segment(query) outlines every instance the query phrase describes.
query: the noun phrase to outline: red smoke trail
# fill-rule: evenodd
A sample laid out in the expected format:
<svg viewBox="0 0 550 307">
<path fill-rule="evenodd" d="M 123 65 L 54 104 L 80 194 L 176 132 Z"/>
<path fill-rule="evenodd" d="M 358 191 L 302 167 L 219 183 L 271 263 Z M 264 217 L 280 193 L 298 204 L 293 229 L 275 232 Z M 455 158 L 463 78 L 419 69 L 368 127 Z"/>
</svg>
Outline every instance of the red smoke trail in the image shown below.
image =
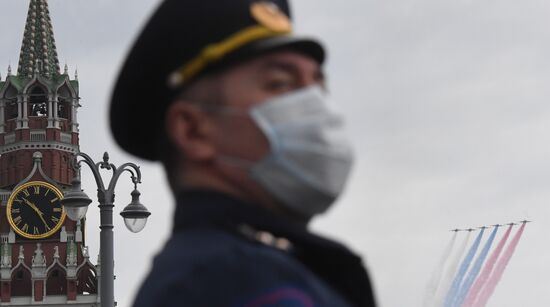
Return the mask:
<svg viewBox="0 0 550 307">
<path fill-rule="evenodd" d="M 513 225 L 510 225 L 504 235 L 486 263 L 481 273 L 476 280 L 474 284 L 468 293 L 466 298 L 462 306 L 467 307 L 473 306 L 474 303 L 477 297 L 489 278 L 491 274 L 499 256 L 500 255 L 509 236 L 511 232 Z"/>
<path fill-rule="evenodd" d="M 487 303 L 494 291 L 497 285 L 501 278 L 506 267 L 514 253 L 516 247 L 520 239 L 526 224 L 524 222 L 517 232 L 504 253 L 502 257 L 498 262 L 495 270 L 491 275 L 486 285 L 481 292 L 474 306 L 479 307 L 484 307 Z"/>
</svg>

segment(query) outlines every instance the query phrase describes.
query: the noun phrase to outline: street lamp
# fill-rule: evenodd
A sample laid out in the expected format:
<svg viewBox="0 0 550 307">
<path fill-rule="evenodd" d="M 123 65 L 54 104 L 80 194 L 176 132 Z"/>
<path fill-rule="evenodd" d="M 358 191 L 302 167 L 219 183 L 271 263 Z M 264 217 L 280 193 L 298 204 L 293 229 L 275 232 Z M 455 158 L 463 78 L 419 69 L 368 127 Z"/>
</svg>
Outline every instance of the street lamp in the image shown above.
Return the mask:
<svg viewBox="0 0 550 307">
<path fill-rule="evenodd" d="M 78 221 L 85 216 L 89 205 L 92 201 L 84 192 L 81 188 L 80 175 L 80 166 L 83 162 L 89 166 L 94 176 L 98 190 L 98 197 L 100 212 L 100 258 L 101 266 L 100 291 L 101 307 L 114 307 L 114 263 L 113 240 L 113 215 L 114 199 L 115 195 L 114 190 L 117 182 L 121 174 L 125 171 L 131 173 L 131 179 L 134 184 L 134 189 L 131 194 L 133 199 L 130 204 L 126 206 L 120 214 L 124 219 L 126 227 L 133 232 L 140 232 L 145 226 L 147 219 L 150 214 L 144 205 L 141 204 L 139 200 L 140 193 L 137 189 L 137 184 L 141 182 L 141 173 L 139 167 L 133 163 L 126 163 L 118 168 L 113 164 L 109 162 L 109 157 L 106 151 L 103 156 L 103 161 L 96 163 L 85 153 L 80 152 L 75 154 L 74 160 L 75 174 L 70 189 L 66 192 L 64 198 L 60 201 L 65 208 L 67 215 L 71 220 Z M 112 176 L 106 189 L 100 173 L 100 169 L 112 170 Z M 79 155 L 82 159 L 78 160 Z"/>
</svg>

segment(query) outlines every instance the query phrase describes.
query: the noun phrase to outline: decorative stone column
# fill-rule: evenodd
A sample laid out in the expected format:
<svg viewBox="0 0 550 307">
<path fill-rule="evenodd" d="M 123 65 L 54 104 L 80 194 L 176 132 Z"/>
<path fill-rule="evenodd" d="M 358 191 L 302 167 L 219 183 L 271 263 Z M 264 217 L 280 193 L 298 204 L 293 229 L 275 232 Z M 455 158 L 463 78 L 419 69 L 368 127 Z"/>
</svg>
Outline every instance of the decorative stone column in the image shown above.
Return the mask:
<svg viewBox="0 0 550 307">
<path fill-rule="evenodd" d="M 54 108 L 54 98 L 52 94 L 48 95 L 48 123 L 47 128 L 54 128 L 55 124 L 53 123 L 55 122 L 54 117 L 55 112 L 53 108 Z"/>
<path fill-rule="evenodd" d="M 77 292 L 76 284 L 77 278 L 77 246 L 72 235 L 67 242 L 67 260 L 66 264 L 67 270 L 67 300 L 72 301 L 76 300 Z"/>
<path fill-rule="evenodd" d="M 34 302 L 39 302 L 43 301 L 46 290 L 45 286 L 45 282 L 47 277 L 46 270 L 46 258 L 41 247 L 41 243 L 36 243 L 37 247 L 32 258 L 32 276 L 33 294 Z"/>
<path fill-rule="evenodd" d="M 19 105 L 21 107 L 19 116 L 21 117 L 21 128 L 24 129 L 28 129 L 28 104 L 28 95 L 23 95 L 22 105 L 20 102 Z"/>
<path fill-rule="evenodd" d="M 11 250 L 12 246 L 8 242 L 8 235 L 2 235 L 2 242 L 0 254 L 0 280 L 1 286 L 0 299 L 2 303 L 11 301 L 11 271 L 12 265 L 11 256 L 12 252 Z"/>
<path fill-rule="evenodd" d="M 77 109 L 79 105 L 79 103 L 78 98 L 74 98 L 72 101 L 71 106 L 71 120 L 72 132 L 74 133 L 78 133 L 78 128 L 77 113 Z"/>
<path fill-rule="evenodd" d="M 23 99 L 24 101 L 23 95 L 18 95 L 17 98 L 17 114 L 16 125 L 16 129 L 22 129 L 23 124 L 22 126 L 23 114 L 22 115 Z"/>
</svg>

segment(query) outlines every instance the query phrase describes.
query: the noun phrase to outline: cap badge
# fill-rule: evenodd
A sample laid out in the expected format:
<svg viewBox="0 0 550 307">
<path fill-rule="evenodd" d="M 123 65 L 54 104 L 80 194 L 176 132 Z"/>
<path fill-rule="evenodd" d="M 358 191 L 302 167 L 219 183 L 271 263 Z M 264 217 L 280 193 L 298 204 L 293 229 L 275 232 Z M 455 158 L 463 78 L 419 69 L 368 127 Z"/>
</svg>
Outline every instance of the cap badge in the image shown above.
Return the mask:
<svg viewBox="0 0 550 307">
<path fill-rule="evenodd" d="M 273 31 L 280 32 L 289 32 L 293 29 L 290 21 L 288 17 L 275 3 L 268 1 L 253 2 L 250 9 L 252 17 L 260 24 Z"/>
</svg>

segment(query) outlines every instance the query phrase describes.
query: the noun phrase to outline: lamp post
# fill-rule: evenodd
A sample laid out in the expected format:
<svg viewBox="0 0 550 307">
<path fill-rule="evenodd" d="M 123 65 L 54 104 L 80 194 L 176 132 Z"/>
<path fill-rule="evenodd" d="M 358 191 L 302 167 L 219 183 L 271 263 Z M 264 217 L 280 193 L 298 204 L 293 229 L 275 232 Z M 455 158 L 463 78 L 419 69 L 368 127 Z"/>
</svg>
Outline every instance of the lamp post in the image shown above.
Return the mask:
<svg viewBox="0 0 550 307">
<path fill-rule="evenodd" d="M 77 221 L 85 217 L 89 205 L 92 201 L 84 192 L 81 188 L 80 175 L 80 166 L 83 162 L 90 167 L 95 179 L 97 186 L 100 215 L 100 256 L 101 268 L 100 291 L 101 307 L 114 307 L 114 262 L 113 239 L 113 211 L 115 194 L 114 189 L 121 174 L 126 171 L 130 173 L 132 182 L 134 183 L 134 189 L 131 194 L 133 199 L 130 204 L 126 206 L 120 214 L 124 219 L 126 227 L 133 232 L 139 232 L 145 227 L 146 221 L 150 214 L 144 205 L 139 202 L 139 197 L 140 193 L 137 189 L 137 184 L 141 182 L 141 173 L 139 167 L 133 163 L 126 163 L 117 168 L 114 164 L 110 163 L 108 154 L 106 151 L 103 156 L 103 161 L 96 163 L 85 153 L 80 152 L 75 155 L 74 159 L 75 175 L 73 179 L 71 187 L 61 202 L 65 208 L 68 217 L 72 220 Z M 100 169 L 112 170 L 112 176 L 106 188 L 104 182 L 100 173 Z M 78 157 L 82 158 L 79 162 Z"/>
</svg>

